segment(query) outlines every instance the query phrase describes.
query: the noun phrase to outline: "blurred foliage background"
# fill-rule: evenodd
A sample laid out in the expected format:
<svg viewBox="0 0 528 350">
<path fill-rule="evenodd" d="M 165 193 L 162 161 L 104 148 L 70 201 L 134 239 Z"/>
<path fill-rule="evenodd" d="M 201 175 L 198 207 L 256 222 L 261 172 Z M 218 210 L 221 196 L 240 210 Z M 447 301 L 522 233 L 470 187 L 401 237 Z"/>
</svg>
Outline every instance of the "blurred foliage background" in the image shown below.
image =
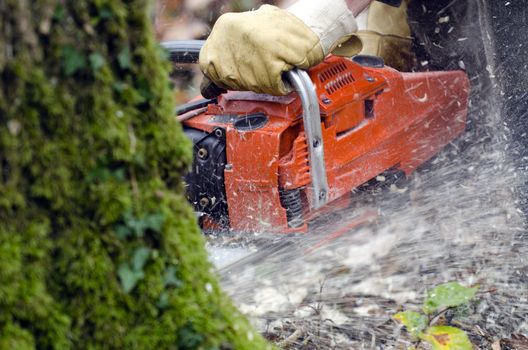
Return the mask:
<svg viewBox="0 0 528 350">
<path fill-rule="evenodd" d="M 293 0 L 274 0 L 270 1 L 250 0 L 157 0 L 155 8 L 155 26 L 156 34 L 159 40 L 178 40 L 201 39 L 206 38 L 213 24 L 220 15 L 226 12 L 236 12 L 254 9 L 265 3 L 280 6 L 287 6 Z"/>
<path fill-rule="evenodd" d="M 158 41 L 178 40 L 206 39 L 217 18 L 224 13 L 233 11 L 237 12 L 255 9 L 265 3 L 285 7 L 295 0 L 273 0 L 269 1 L 253 0 L 157 0 L 154 9 L 154 25 Z M 184 103 L 199 94 L 198 88 L 202 75 L 196 65 L 182 65 L 175 68 L 172 74 L 173 81 L 175 86 L 175 99 L 177 104 Z"/>
</svg>

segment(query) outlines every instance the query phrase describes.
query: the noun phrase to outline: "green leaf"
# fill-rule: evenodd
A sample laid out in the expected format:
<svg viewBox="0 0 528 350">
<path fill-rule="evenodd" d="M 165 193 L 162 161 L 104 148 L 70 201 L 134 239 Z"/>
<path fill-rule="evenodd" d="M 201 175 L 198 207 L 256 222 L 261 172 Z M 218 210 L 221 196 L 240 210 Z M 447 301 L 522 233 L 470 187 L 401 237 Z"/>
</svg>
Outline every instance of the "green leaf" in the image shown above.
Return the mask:
<svg viewBox="0 0 528 350">
<path fill-rule="evenodd" d="M 128 69 L 130 66 L 130 51 L 128 47 L 126 47 L 119 53 L 117 57 L 119 65 L 122 69 Z"/>
<path fill-rule="evenodd" d="M 169 51 L 160 45 L 158 44 L 156 47 L 158 55 L 159 58 L 163 61 L 167 61 L 170 57 Z"/>
<path fill-rule="evenodd" d="M 125 225 L 120 225 L 116 227 L 116 234 L 119 239 L 124 240 L 132 233 L 130 229 Z"/>
<path fill-rule="evenodd" d="M 124 213 L 123 217 L 125 225 L 133 232 L 135 236 L 139 238 L 143 235 L 145 229 L 143 220 L 138 220 L 131 211 L 128 211 Z"/>
<path fill-rule="evenodd" d="M 427 314 L 431 314 L 442 309 L 449 307 L 455 307 L 463 304 L 474 298 L 478 287 L 471 288 L 465 287 L 456 282 L 450 282 L 438 286 L 427 292 L 423 307 L 423 311 Z"/>
<path fill-rule="evenodd" d="M 168 292 L 163 292 L 160 296 L 156 305 L 157 305 L 158 308 L 162 309 L 167 308 L 170 304 L 169 300 L 169 296 Z"/>
<path fill-rule="evenodd" d="M 143 100 L 147 100 L 152 99 L 154 95 L 153 96 L 149 82 L 145 79 L 141 78 L 137 83 L 137 89 Z"/>
<path fill-rule="evenodd" d="M 140 247 L 136 249 L 135 250 L 132 257 L 132 266 L 133 270 L 138 271 L 142 271 L 143 268 L 148 260 L 150 256 L 151 249 L 150 249 L 146 247 Z"/>
<path fill-rule="evenodd" d="M 125 293 L 129 293 L 137 284 L 144 276 L 143 271 L 133 271 L 127 263 L 124 263 L 119 266 L 117 273 L 120 280 L 122 289 Z"/>
<path fill-rule="evenodd" d="M 65 12 L 65 8 L 62 4 L 58 4 L 55 9 L 54 12 L 53 19 L 59 22 L 63 20 L 65 16 L 66 10 Z"/>
<path fill-rule="evenodd" d="M 109 6 L 105 5 L 99 9 L 99 17 L 102 19 L 108 19 L 112 17 L 113 16 L 113 12 L 111 8 Z"/>
<path fill-rule="evenodd" d="M 154 213 L 156 214 L 151 214 L 144 217 L 144 220 L 143 218 L 145 228 L 149 229 L 156 232 L 161 232 L 162 227 L 165 219 L 164 215 L 161 213 Z"/>
<path fill-rule="evenodd" d="M 73 47 L 69 45 L 62 48 L 62 52 L 64 68 L 64 71 L 67 76 L 69 76 L 82 69 L 85 68 L 87 63 L 84 55 Z"/>
<path fill-rule="evenodd" d="M 188 322 L 184 326 L 179 329 L 177 333 L 177 348 L 183 350 L 197 349 L 203 343 L 204 339 L 202 335 L 197 331 L 192 323 Z"/>
<path fill-rule="evenodd" d="M 126 170 L 123 168 L 119 168 L 115 170 L 114 170 L 112 174 L 115 179 L 119 181 L 124 181 L 126 178 Z"/>
<path fill-rule="evenodd" d="M 116 81 L 113 85 L 113 88 L 118 92 L 122 92 L 127 88 L 127 84 L 124 82 L 120 81 Z"/>
<path fill-rule="evenodd" d="M 93 71 L 97 71 L 98 70 L 104 65 L 105 61 L 104 57 L 101 54 L 97 53 L 93 53 L 89 55 L 89 60 Z"/>
<path fill-rule="evenodd" d="M 422 314 L 416 312 L 410 311 L 406 311 L 395 314 L 394 318 L 403 324 L 406 328 L 409 333 L 414 337 L 418 337 L 425 328 L 427 327 L 428 321 L 426 316 Z"/>
<path fill-rule="evenodd" d="M 445 326 L 434 326 L 427 329 L 425 333 L 420 338 L 426 341 L 431 344 L 433 350 L 472 350 L 473 347 L 466 333 L 460 329 L 455 327 Z"/>
<path fill-rule="evenodd" d="M 183 286 L 183 282 L 176 276 L 177 270 L 178 269 L 174 266 L 169 266 L 165 271 L 163 276 L 164 284 L 165 287 L 173 287 L 178 288 Z"/>
<path fill-rule="evenodd" d="M 123 219 L 124 223 L 133 234 L 137 237 L 142 237 L 146 230 L 151 230 L 157 232 L 161 232 L 163 225 L 165 219 L 163 213 L 157 213 L 146 215 L 141 218 L 136 218 L 133 213 L 129 210 L 123 214 Z"/>
</svg>

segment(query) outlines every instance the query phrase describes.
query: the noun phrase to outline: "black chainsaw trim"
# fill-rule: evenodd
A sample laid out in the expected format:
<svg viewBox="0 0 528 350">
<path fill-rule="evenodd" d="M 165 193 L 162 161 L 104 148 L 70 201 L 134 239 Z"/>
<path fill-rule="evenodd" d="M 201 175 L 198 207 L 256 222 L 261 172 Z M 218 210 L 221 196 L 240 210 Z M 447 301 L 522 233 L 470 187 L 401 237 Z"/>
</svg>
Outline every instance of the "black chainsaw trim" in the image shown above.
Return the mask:
<svg viewBox="0 0 528 350">
<path fill-rule="evenodd" d="M 200 99 L 196 101 L 194 101 L 178 106 L 175 110 L 176 115 L 178 116 L 186 113 L 193 110 L 205 107 L 210 104 L 217 103 L 217 99 L 215 98 L 213 99 Z"/>
<path fill-rule="evenodd" d="M 191 171 L 185 176 L 186 194 L 189 201 L 193 206 L 195 211 L 208 216 L 212 219 L 220 226 L 227 229 L 229 225 L 226 195 L 224 181 L 224 171 L 226 163 L 226 151 L 225 130 L 221 128 L 217 128 L 211 133 L 191 128 L 184 128 L 184 132 L 193 141 L 193 163 Z"/>
<path fill-rule="evenodd" d="M 366 67 L 379 68 L 384 68 L 385 65 L 382 57 L 369 55 L 357 55 L 353 57 L 352 56 L 352 60 L 357 63 L 361 65 Z"/>
<path fill-rule="evenodd" d="M 268 117 L 264 113 L 258 112 L 260 113 L 252 113 L 237 119 L 234 121 L 234 125 L 235 129 L 242 131 L 250 131 L 258 129 L 264 127 L 268 122 Z"/>
<path fill-rule="evenodd" d="M 303 209 L 301 197 L 301 193 L 300 189 L 293 189 L 291 190 L 280 190 L 280 200 L 281 204 L 286 210 L 287 219 L 288 223 L 288 227 L 292 228 L 296 228 L 300 227 L 304 224 L 303 213 Z"/>
<path fill-rule="evenodd" d="M 399 7 L 401 6 L 402 0 L 376 0 L 378 1 L 394 7 Z"/>
</svg>

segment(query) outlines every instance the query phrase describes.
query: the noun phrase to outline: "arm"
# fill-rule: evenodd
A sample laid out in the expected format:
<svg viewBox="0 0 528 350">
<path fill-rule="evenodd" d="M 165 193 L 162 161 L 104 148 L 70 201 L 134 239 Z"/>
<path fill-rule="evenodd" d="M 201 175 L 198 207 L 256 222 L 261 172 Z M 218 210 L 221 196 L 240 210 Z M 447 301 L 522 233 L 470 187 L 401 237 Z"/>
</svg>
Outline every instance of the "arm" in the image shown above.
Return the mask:
<svg viewBox="0 0 528 350">
<path fill-rule="evenodd" d="M 354 15 L 355 16 L 359 15 L 362 11 L 368 7 L 368 5 L 374 0 L 346 0 L 347 5 L 350 10 Z"/>
</svg>

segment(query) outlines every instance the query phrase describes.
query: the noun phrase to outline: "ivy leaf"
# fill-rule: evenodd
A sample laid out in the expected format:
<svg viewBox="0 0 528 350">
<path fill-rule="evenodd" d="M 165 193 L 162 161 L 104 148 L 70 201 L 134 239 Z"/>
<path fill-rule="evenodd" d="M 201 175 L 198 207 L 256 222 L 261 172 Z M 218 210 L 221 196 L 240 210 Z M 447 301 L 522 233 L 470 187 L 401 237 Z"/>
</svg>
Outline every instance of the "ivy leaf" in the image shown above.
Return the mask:
<svg viewBox="0 0 528 350">
<path fill-rule="evenodd" d="M 431 344 L 433 350 L 472 350 L 473 347 L 466 333 L 460 329 L 455 327 L 445 326 L 434 326 L 427 329 L 425 333 L 420 338 L 424 340 Z"/>
<path fill-rule="evenodd" d="M 150 249 L 146 247 L 138 247 L 134 252 L 132 258 L 132 267 L 134 271 L 142 271 L 146 263 L 150 256 L 151 249 Z"/>
<path fill-rule="evenodd" d="M 130 66 L 130 51 L 128 47 L 126 47 L 118 54 L 117 58 L 119 65 L 122 69 L 128 69 Z"/>
<path fill-rule="evenodd" d="M 173 266 L 169 266 L 165 271 L 163 276 L 164 286 L 167 287 L 173 287 L 178 288 L 183 286 L 183 282 L 176 276 L 177 268 Z"/>
<path fill-rule="evenodd" d="M 144 100 L 148 100 L 153 98 L 153 94 L 150 87 L 149 82 L 145 79 L 140 79 L 137 83 L 137 89 L 143 99 Z"/>
<path fill-rule="evenodd" d="M 65 8 L 62 4 L 58 4 L 55 9 L 54 12 L 53 19 L 59 22 L 63 20 L 65 16 L 66 10 L 65 12 Z"/>
<path fill-rule="evenodd" d="M 63 47 L 62 52 L 64 68 L 64 71 L 67 76 L 69 76 L 82 69 L 86 67 L 87 62 L 85 56 L 71 45 L 66 45 L 68 46 Z"/>
<path fill-rule="evenodd" d="M 138 220 L 133 214 L 132 211 L 128 211 L 124 213 L 123 218 L 126 226 L 134 233 L 136 237 L 141 237 L 143 234 L 145 228 L 142 220 Z"/>
<path fill-rule="evenodd" d="M 94 72 L 98 70 L 104 65 L 105 61 L 104 57 L 101 54 L 97 53 L 91 53 L 88 58 L 90 62 L 92 69 Z"/>
<path fill-rule="evenodd" d="M 148 215 L 143 219 L 145 228 L 149 229 L 156 232 L 161 232 L 162 227 L 165 219 L 164 215 L 161 213 L 154 213 L 156 214 L 152 214 Z"/>
<path fill-rule="evenodd" d="M 99 17 L 102 19 L 108 19 L 112 17 L 113 16 L 113 12 L 111 8 L 109 6 L 105 5 L 99 9 Z"/>
<path fill-rule="evenodd" d="M 123 291 L 128 294 L 131 290 L 132 291 L 137 284 L 144 276 L 143 271 L 133 271 L 127 263 L 124 263 L 119 266 L 117 273 L 120 280 Z"/>
<path fill-rule="evenodd" d="M 192 323 L 188 322 L 184 326 L 179 329 L 177 333 L 177 348 L 179 349 L 186 350 L 195 349 L 199 347 L 203 343 L 204 339 L 202 335 L 197 331 Z"/>
<path fill-rule="evenodd" d="M 410 311 L 404 311 L 396 314 L 393 318 L 401 322 L 405 326 L 407 330 L 412 336 L 417 338 L 427 326 L 428 322 L 427 317 L 424 315 L 416 312 Z"/>
<path fill-rule="evenodd" d="M 116 227 L 116 234 L 119 239 L 124 240 L 131 234 L 131 230 L 125 225 L 120 225 Z"/>
<path fill-rule="evenodd" d="M 125 226 L 129 229 L 130 233 L 132 233 L 138 238 L 142 237 L 145 231 L 149 229 L 156 232 L 161 232 L 165 218 L 162 213 L 157 213 L 146 215 L 140 218 L 135 217 L 133 213 L 129 210 L 123 214 L 123 221 Z M 128 233 L 121 237 L 126 238 L 128 235 Z M 121 233 L 126 233 L 123 229 Z"/>
<path fill-rule="evenodd" d="M 169 300 L 169 296 L 168 292 L 163 292 L 160 296 L 157 303 L 157 307 L 161 309 L 167 308 L 170 304 Z"/>
<path fill-rule="evenodd" d="M 423 307 L 423 311 L 427 314 L 431 314 L 444 308 L 451 307 L 455 307 L 463 304 L 474 298 L 478 287 L 471 288 L 465 287 L 456 282 L 450 282 L 438 286 L 427 292 Z"/>
<path fill-rule="evenodd" d="M 119 168 L 115 170 L 114 170 L 112 174 L 115 179 L 119 181 L 124 181 L 126 178 L 126 170 L 123 168 Z"/>
<path fill-rule="evenodd" d="M 120 93 L 124 91 L 126 89 L 127 85 L 125 82 L 120 81 L 116 81 L 113 85 L 113 87 L 116 91 Z"/>
<path fill-rule="evenodd" d="M 163 61 L 167 61 L 170 57 L 169 51 L 160 45 L 158 44 L 156 47 L 158 55 L 159 58 Z"/>
</svg>

